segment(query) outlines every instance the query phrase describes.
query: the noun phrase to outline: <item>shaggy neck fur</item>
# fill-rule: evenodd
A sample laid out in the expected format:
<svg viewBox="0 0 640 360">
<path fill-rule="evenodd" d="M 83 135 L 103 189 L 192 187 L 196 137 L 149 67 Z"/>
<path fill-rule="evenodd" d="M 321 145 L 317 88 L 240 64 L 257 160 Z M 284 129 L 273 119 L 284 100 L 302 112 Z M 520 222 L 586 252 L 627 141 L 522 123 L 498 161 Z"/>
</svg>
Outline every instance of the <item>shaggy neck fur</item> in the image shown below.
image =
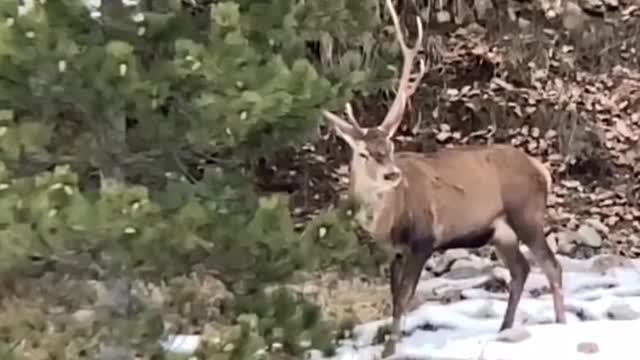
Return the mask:
<svg viewBox="0 0 640 360">
<path fill-rule="evenodd" d="M 379 184 L 364 174 L 360 174 L 356 171 L 351 171 L 350 176 L 350 191 L 352 195 L 360 204 L 360 210 L 356 218 L 360 225 L 371 234 L 375 238 L 383 237 L 388 234 L 392 225 L 394 220 L 393 214 L 395 210 L 402 209 L 402 201 L 406 180 L 403 178 L 395 187 L 387 188 L 380 188 Z M 352 163 L 352 168 L 359 165 Z"/>
</svg>

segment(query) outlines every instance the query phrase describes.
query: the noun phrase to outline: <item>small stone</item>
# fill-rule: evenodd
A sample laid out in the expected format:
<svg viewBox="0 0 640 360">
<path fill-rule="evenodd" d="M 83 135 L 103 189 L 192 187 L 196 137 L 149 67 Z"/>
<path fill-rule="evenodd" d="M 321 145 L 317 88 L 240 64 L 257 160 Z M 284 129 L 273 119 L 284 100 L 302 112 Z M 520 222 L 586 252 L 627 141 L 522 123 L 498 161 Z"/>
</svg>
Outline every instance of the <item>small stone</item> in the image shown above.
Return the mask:
<svg viewBox="0 0 640 360">
<path fill-rule="evenodd" d="M 563 26 L 568 30 L 577 30 L 583 28 L 586 17 L 581 7 L 572 1 L 566 1 L 563 15 L 562 22 Z"/>
<path fill-rule="evenodd" d="M 468 258 L 470 257 L 470 252 L 466 249 L 451 249 L 446 251 L 439 256 L 434 256 L 429 259 L 426 266 L 429 271 L 438 276 L 448 271 L 456 260 Z"/>
<path fill-rule="evenodd" d="M 454 261 L 445 277 L 452 279 L 462 279 L 476 277 L 485 274 L 491 267 L 491 262 L 489 259 L 481 258 L 477 256 L 472 255 L 467 258 L 462 258 Z"/>
<path fill-rule="evenodd" d="M 480 270 L 483 270 L 489 266 L 491 266 L 491 261 L 488 259 L 479 257 L 474 255 L 467 258 L 462 258 L 455 261 L 451 267 L 451 271 L 452 270 L 462 267 L 471 267 L 476 268 Z"/>
<path fill-rule="evenodd" d="M 532 335 L 523 327 L 514 327 L 509 329 L 504 330 L 497 335 L 496 340 L 497 341 L 512 343 L 516 343 L 525 340 Z"/>
<path fill-rule="evenodd" d="M 577 351 L 581 353 L 587 354 L 591 354 L 596 353 L 600 350 L 597 344 L 593 342 L 582 342 L 577 345 Z"/>
<path fill-rule="evenodd" d="M 576 244 L 576 242 L 579 236 L 575 231 L 562 231 L 557 234 L 557 249 L 558 253 L 566 255 L 570 255 L 574 251 Z"/>
<path fill-rule="evenodd" d="M 159 287 L 154 285 L 150 285 L 149 287 L 150 293 L 149 298 L 150 302 L 156 305 L 160 306 L 164 304 L 165 302 L 165 296 L 162 291 L 163 290 Z"/>
<path fill-rule="evenodd" d="M 95 311 L 90 309 L 80 309 L 73 313 L 71 316 L 76 323 L 83 325 L 90 325 L 95 319 Z"/>
<path fill-rule="evenodd" d="M 443 304 L 447 304 L 460 301 L 464 299 L 463 295 L 462 294 L 462 290 L 458 289 L 449 289 L 439 296 L 439 301 Z"/>
<path fill-rule="evenodd" d="M 596 230 L 602 233 L 606 234 L 610 232 L 610 230 L 608 226 L 604 224 L 599 220 L 598 219 L 590 218 L 591 219 L 586 219 L 585 222 L 586 224 L 592 227 Z"/>
<path fill-rule="evenodd" d="M 518 24 L 519 28 L 523 30 L 527 29 L 531 25 L 531 21 L 527 19 L 520 17 L 518 17 Z"/>
<path fill-rule="evenodd" d="M 581 225 L 578 231 L 579 238 L 579 242 L 584 245 L 595 248 L 601 248 L 603 240 L 601 236 L 594 228 L 590 226 L 585 224 L 586 225 Z"/>
<path fill-rule="evenodd" d="M 615 304 L 610 306 L 606 313 L 609 318 L 615 320 L 634 320 L 640 318 L 640 314 L 634 310 L 627 304 Z"/>
<path fill-rule="evenodd" d="M 486 15 L 489 10 L 493 8 L 493 5 L 491 1 L 487 0 L 475 0 L 474 3 L 474 7 L 476 11 L 477 17 L 480 21 L 481 20 L 485 19 Z"/>
<path fill-rule="evenodd" d="M 451 21 L 451 16 L 449 12 L 445 10 L 441 10 L 441 11 L 436 12 L 436 19 L 438 23 L 447 23 Z"/>
</svg>

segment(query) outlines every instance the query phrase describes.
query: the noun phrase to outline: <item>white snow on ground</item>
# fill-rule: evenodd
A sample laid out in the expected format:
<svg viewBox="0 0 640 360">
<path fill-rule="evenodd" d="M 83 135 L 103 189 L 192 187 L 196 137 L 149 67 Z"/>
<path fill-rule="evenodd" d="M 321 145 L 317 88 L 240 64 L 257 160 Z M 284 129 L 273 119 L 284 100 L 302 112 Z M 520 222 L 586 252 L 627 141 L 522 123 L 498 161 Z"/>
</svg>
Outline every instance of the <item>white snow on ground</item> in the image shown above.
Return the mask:
<svg viewBox="0 0 640 360">
<path fill-rule="evenodd" d="M 436 295 L 456 289 L 461 290 L 465 300 L 446 304 L 431 301 L 423 304 L 405 316 L 402 326 L 405 335 L 396 347 L 395 359 L 501 360 L 554 359 L 636 359 L 640 333 L 640 262 L 633 260 L 611 262 L 611 256 L 599 256 L 586 260 L 574 260 L 564 257 L 559 258 L 564 268 L 563 278 L 567 317 L 567 325 L 553 324 L 554 317 L 552 297 L 547 290 L 547 280 L 537 267 L 533 267 L 516 314 L 516 327 L 525 328 L 529 336 L 520 341 L 512 342 L 497 339 L 498 331 L 506 306 L 507 293 L 491 293 L 482 289 L 481 285 L 493 276 L 509 279 L 505 268 L 495 268 L 492 274 L 459 280 L 444 277 L 421 279 L 416 293 Z M 342 342 L 335 357 L 325 359 L 345 360 L 355 359 L 360 360 L 379 359 L 383 344 L 371 344 L 378 327 L 391 321 L 387 319 L 361 324 L 354 329 L 354 338 Z M 316 352 L 310 358 L 321 359 Z M 531 292 L 544 294 L 536 298 Z"/>
</svg>

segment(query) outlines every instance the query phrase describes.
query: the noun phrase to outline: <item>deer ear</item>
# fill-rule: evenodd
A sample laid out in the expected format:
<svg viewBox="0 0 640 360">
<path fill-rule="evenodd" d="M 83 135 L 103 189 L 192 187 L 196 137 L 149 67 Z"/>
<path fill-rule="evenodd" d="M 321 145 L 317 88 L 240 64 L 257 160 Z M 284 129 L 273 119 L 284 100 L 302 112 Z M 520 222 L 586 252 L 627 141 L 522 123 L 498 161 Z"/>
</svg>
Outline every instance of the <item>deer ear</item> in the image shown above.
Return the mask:
<svg viewBox="0 0 640 360">
<path fill-rule="evenodd" d="M 340 117 L 328 111 L 324 110 L 323 115 L 332 125 L 338 135 L 346 141 L 352 148 L 356 148 L 356 140 L 361 139 L 363 135 L 363 131 L 357 124 L 353 124 L 346 121 Z"/>
</svg>

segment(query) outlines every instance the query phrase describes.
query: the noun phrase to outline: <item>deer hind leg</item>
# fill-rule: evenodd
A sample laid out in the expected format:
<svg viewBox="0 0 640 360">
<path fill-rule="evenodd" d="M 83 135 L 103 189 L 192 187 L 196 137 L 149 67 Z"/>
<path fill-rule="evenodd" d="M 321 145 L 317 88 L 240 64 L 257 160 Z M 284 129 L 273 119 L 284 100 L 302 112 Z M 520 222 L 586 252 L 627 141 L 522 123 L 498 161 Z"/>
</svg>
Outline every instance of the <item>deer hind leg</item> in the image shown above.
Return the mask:
<svg viewBox="0 0 640 360">
<path fill-rule="evenodd" d="M 390 284 L 392 299 L 392 324 L 390 338 L 386 344 L 382 355 L 385 357 L 394 353 L 396 342 L 400 337 L 400 323 L 407 306 L 410 302 L 415 294 L 415 290 L 423 268 L 426 261 L 432 252 L 429 251 L 408 250 L 397 254 L 391 264 L 390 269 L 391 275 Z"/>
<path fill-rule="evenodd" d="M 548 245 L 544 236 L 543 213 L 539 211 L 537 215 L 528 217 L 523 216 L 514 218 L 518 226 L 515 229 L 518 235 L 531 251 L 537 264 L 540 266 L 548 280 L 553 299 L 555 316 L 557 323 L 566 323 L 562 278 L 562 269 L 554 254 Z"/>
<path fill-rule="evenodd" d="M 512 228 L 508 225 L 503 217 L 495 221 L 493 225 L 495 230 L 493 241 L 495 247 L 498 255 L 509 270 L 511 279 L 509 285 L 509 295 L 506 309 L 500 331 L 513 327 L 516 310 L 520 301 L 526 280 L 530 271 L 530 267 L 526 259 L 518 247 L 518 237 Z"/>
</svg>

